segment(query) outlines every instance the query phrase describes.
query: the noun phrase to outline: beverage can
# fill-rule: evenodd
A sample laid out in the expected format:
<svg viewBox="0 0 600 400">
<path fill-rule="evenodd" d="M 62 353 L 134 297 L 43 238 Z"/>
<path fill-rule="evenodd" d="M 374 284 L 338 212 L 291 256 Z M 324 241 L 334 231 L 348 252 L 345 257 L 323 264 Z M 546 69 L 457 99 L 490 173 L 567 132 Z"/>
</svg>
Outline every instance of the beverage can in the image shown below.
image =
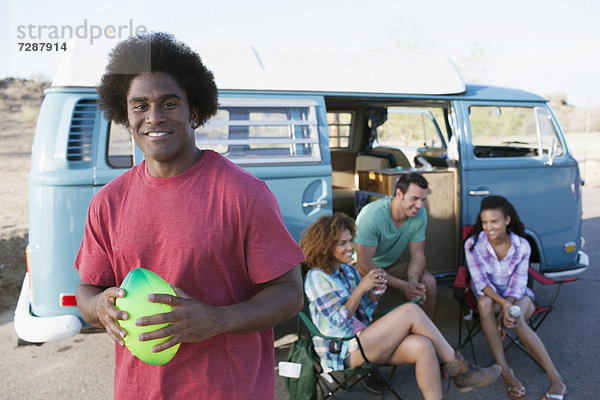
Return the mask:
<svg viewBox="0 0 600 400">
<path fill-rule="evenodd" d="M 378 286 L 371 289 L 372 294 L 375 295 L 380 295 L 384 293 L 385 292 L 387 287 L 384 285 L 380 285 L 382 286 Z"/>
<path fill-rule="evenodd" d="M 520 318 L 521 314 L 521 310 L 519 306 L 518 306 L 515 305 L 511 306 L 509 310 L 509 315 L 515 320 L 515 324 L 514 322 L 513 327 L 517 326 L 519 318 Z"/>
<path fill-rule="evenodd" d="M 374 295 L 381 295 L 386 291 L 387 287 L 388 286 L 384 283 L 376 286 L 371 289 L 371 293 Z M 380 273 L 377 277 L 378 280 L 383 280 L 385 276 L 385 272 L 384 271 L 380 269 L 379 271 Z M 384 282 L 386 282 L 385 279 Z"/>
</svg>

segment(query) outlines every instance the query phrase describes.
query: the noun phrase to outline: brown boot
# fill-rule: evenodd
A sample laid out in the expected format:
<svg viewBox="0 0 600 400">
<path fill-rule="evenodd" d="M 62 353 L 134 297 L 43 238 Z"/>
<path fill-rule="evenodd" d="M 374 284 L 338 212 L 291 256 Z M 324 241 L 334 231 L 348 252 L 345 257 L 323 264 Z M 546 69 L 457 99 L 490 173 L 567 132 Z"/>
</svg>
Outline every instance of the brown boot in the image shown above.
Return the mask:
<svg viewBox="0 0 600 400">
<path fill-rule="evenodd" d="M 456 359 L 443 365 L 443 369 L 447 377 L 453 378 L 455 386 L 457 387 L 458 391 L 462 393 L 471 391 L 474 386 L 484 386 L 488 385 L 497 379 L 501 372 L 500 366 L 496 365 L 487 368 L 483 368 L 473 364 L 471 364 L 457 351 L 455 352 Z"/>
</svg>

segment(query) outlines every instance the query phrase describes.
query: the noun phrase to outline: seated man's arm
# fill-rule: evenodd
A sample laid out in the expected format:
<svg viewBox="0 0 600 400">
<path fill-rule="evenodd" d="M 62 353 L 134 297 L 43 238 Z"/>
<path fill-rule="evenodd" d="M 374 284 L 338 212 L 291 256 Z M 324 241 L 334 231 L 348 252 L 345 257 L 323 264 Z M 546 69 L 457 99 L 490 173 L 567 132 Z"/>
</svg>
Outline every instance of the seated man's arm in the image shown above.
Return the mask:
<svg viewBox="0 0 600 400">
<path fill-rule="evenodd" d="M 407 274 L 409 281 L 414 280 L 418 283 L 420 283 L 424 272 L 426 263 L 425 256 L 425 241 L 415 242 L 411 241 L 408 246 L 410 254 L 410 259 Z"/>
<path fill-rule="evenodd" d="M 155 331 L 141 334 L 139 338 L 143 341 L 172 336 L 169 340 L 154 347 L 153 351 L 158 352 L 183 342 L 200 342 L 222 333 L 239 333 L 259 331 L 270 328 L 294 316 L 303 308 L 303 291 L 301 274 L 298 265 L 285 274 L 273 280 L 259 285 L 260 291 L 247 301 L 227 306 L 212 306 L 193 299 L 179 288 L 173 287 L 179 297 L 162 294 L 153 294 L 149 296 L 149 301 L 170 304 L 173 308 L 172 312 L 141 318 L 135 323 L 139 325 L 148 325 L 164 323 L 170 323 L 170 325 Z"/>
<path fill-rule="evenodd" d="M 408 284 L 409 288 L 407 294 L 408 298 L 411 299 L 422 296 L 424 301 L 426 298 L 426 286 L 422 281 L 422 277 L 425 270 L 426 263 L 425 254 L 425 241 L 416 242 L 412 241 L 408 245 L 410 256 L 407 273 L 408 279 Z"/>
</svg>

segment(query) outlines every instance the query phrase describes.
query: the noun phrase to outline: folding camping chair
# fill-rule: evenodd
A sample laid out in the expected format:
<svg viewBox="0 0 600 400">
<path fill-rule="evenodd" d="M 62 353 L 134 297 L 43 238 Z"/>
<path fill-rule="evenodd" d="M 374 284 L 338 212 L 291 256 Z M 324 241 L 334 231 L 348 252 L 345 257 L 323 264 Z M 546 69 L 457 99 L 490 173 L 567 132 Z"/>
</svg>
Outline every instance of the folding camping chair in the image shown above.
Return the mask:
<svg viewBox="0 0 600 400">
<path fill-rule="evenodd" d="M 385 366 L 372 363 L 364 363 L 357 367 L 345 369 L 339 372 L 332 372 L 324 371 L 318 356 L 313 350 L 313 368 L 317 385 L 318 399 L 326 399 L 330 398 L 337 399 L 336 393 L 341 390 L 345 391 L 350 390 L 358 383 L 370 375 L 375 375 L 382 383 L 386 387 L 380 399 L 384 399 L 387 391 L 391 392 L 397 400 L 403 400 L 390 382 L 394 375 L 397 366 L 393 366 L 387 378 L 381 373 L 380 369 Z M 299 315 L 301 322 L 308 331 L 308 339 L 312 341 L 312 336 L 318 336 L 328 340 L 344 342 L 342 341 L 348 341 L 356 337 L 356 335 L 340 338 L 331 337 L 321 334 L 310 318 L 309 314 L 302 311 Z"/>
<path fill-rule="evenodd" d="M 476 355 L 473 343 L 473 337 L 481 331 L 481 327 L 478 313 L 477 302 L 474 294 L 471 289 L 470 282 L 470 276 L 466 265 L 459 266 L 453 286 L 454 290 L 454 296 L 459 302 L 458 345 L 458 349 L 463 348 L 468 342 L 475 363 L 477 363 Z M 533 314 L 527 322 L 534 331 L 540 327 L 553 309 L 561 287 L 564 283 L 573 282 L 578 279 L 573 277 L 556 280 L 546 277 L 530 266 L 527 274 L 529 274 L 528 285 L 535 293 L 535 284 L 546 286 L 554 285 L 554 290 L 550 299 L 546 303 L 541 303 L 537 297 L 534 302 L 535 310 Z M 527 351 L 513 331 L 507 329 L 506 334 L 509 339 L 508 343 L 504 347 L 505 351 L 514 345 L 520 349 L 533 361 L 542 368 L 539 364 Z M 471 230 L 472 226 L 465 226 L 463 229 L 463 240 Z M 462 339 L 463 324 L 465 325 L 466 331 L 466 338 Z"/>
<path fill-rule="evenodd" d="M 313 360 L 313 368 L 317 385 L 318 399 L 339 398 L 334 394 L 342 390 L 350 390 L 358 383 L 369 376 L 374 376 L 378 378 L 386 388 L 380 397 L 383 400 L 389 390 L 398 400 L 402 399 L 391 383 L 393 377 L 396 370 L 396 366 L 391 366 L 392 368 L 386 379 L 380 368 L 388 366 L 368 362 L 356 367 L 344 369 L 343 371 L 329 372 L 324 370 L 321 364 L 320 359 L 312 348 Z M 307 331 L 307 337 L 312 345 L 312 336 L 318 336 L 327 340 L 343 342 L 348 341 L 356 337 L 356 335 L 340 338 L 323 335 L 314 324 L 311 317 L 306 296 L 304 294 L 304 309 L 299 313 L 298 326 L 298 336 L 302 338 L 303 334 L 302 325 Z M 391 311 L 394 307 L 374 316 L 381 317 Z M 420 297 L 410 301 L 417 303 L 423 299 Z"/>
</svg>

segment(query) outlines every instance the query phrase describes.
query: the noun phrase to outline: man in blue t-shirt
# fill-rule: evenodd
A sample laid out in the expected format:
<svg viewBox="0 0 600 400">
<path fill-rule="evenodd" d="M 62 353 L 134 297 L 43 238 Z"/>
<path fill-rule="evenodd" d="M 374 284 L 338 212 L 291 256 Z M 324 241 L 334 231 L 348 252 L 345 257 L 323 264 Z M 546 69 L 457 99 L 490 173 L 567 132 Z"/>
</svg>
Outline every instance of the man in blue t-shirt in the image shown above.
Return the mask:
<svg viewBox="0 0 600 400">
<path fill-rule="evenodd" d="M 427 222 L 427 215 L 424 206 L 428 192 L 428 181 L 419 173 L 402 174 L 396 185 L 394 197 L 381 199 L 368 204 L 362 209 L 357 218 L 357 232 L 355 242 L 358 269 L 363 276 L 374 268 L 385 268 L 388 289 L 379 304 L 385 304 L 395 297 L 410 299 L 423 296 L 422 306 L 427 315 L 433 320 L 435 313 L 435 307 L 437 287 L 436 281 L 432 274 L 426 270 L 425 249 L 425 233 Z M 411 257 L 407 261 L 403 255 L 407 247 Z"/>
</svg>

